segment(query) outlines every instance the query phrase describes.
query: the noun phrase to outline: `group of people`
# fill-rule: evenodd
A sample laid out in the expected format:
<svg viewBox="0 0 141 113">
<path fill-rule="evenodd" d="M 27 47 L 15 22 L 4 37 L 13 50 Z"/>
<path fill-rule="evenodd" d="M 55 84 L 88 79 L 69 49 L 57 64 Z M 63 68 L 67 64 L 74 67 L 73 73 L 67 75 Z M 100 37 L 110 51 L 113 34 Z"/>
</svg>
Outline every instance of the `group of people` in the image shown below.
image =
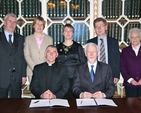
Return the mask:
<svg viewBox="0 0 141 113">
<path fill-rule="evenodd" d="M 5 16 L 4 21 L 4 30 L 0 34 L 0 66 L 1 64 L 0 73 L 0 98 L 8 98 L 8 96 L 11 98 L 21 98 L 21 87 L 25 84 L 27 75 L 30 83 L 30 89 L 33 95 L 37 98 L 45 98 L 49 99 L 58 98 L 112 98 L 115 92 L 115 86 L 119 79 L 121 73 L 124 79 L 125 90 L 126 92 L 126 96 L 129 97 L 141 96 L 141 73 L 140 69 L 141 65 L 141 55 L 140 51 L 141 31 L 139 28 L 134 28 L 129 31 L 129 38 L 131 43 L 128 48 L 123 49 L 121 55 L 119 51 L 118 40 L 114 38 L 107 36 L 106 32 L 108 27 L 108 23 L 105 19 L 100 17 L 95 19 L 93 23 L 95 32 L 96 32 L 97 36 L 93 38 L 88 40 L 84 48 L 79 44 L 73 40 L 74 27 L 70 24 L 64 25 L 63 30 L 64 41 L 54 47 L 52 38 L 44 33 L 43 32 L 46 23 L 44 19 L 40 16 L 36 17 L 33 22 L 32 26 L 34 29 L 34 33 L 24 39 L 24 37 L 18 34 L 14 33 L 17 23 L 17 18 L 15 14 L 10 13 Z M 101 50 L 104 50 L 104 55 L 101 55 Z M 101 49 L 102 42 L 104 46 L 104 49 Z"/>
</svg>

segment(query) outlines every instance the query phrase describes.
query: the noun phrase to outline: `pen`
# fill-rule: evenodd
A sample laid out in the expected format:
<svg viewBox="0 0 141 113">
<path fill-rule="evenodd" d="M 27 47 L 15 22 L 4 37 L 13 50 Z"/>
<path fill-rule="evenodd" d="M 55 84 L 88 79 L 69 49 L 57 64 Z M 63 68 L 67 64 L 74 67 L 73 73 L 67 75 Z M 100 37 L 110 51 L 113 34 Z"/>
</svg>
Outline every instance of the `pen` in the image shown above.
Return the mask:
<svg viewBox="0 0 141 113">
<path fill-rule="evenodd" d="M 96 104 L 96 106 L 98 106 L 97 101 L 96 102 L 95 98 L 93 98 Z"/>
<path fill-rule="evenodd" d="M 40 101 L 38 100 L 33 103 L 35 104 L 39 102 Z"/>
<path fill-rule="evenodd" d="M 51 104 L 49 99 L 49 106 Z"/>
<path fill-rule="evenodd" d="M 83 100 L 81 100 L 80 104 L 82 104 Z"/>
</svg>

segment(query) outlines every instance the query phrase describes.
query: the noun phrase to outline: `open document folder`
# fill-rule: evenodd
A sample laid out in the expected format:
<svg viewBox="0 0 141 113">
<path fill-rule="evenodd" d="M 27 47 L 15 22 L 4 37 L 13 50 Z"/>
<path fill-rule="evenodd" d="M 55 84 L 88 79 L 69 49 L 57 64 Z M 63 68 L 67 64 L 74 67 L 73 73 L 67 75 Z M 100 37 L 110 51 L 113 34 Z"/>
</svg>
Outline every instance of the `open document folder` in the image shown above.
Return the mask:
<svg viewBox="0 0 141 113">
<path fill-rule="evenodd" d="M 68 100 L 64 99 L 50 99 L 52 100 L 46 99 L 34 99 L 32 100 L 31 101 L 31 102 L 29 106 L 29 108 L 33 108 L 42 107 L 70 107 L 69 102 L 68 104 Z"/>
<path fill-rule="evenodd" d="M 109 99 L 76 99 L 76 101 L 77 107 L 88 106 L 95 106 L 104 105 L 113 106 L 117 107 L 117 106 L 114 102 L 113 100 Z"/>
</svg>

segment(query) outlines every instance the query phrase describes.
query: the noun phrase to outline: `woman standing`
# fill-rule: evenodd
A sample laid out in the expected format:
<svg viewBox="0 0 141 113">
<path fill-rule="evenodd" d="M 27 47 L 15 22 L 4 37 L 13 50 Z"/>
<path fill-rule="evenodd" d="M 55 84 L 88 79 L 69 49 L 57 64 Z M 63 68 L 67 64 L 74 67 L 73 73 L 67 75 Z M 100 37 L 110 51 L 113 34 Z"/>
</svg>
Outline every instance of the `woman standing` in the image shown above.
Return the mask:
<svg viewBox="0 0 141 113">
<path fill-rule="evenodd" d="M 31 35 L 26 37 L 25 40 L 24 49 L 24 53 L 25 59 L 27 63 L 27 75 L 29 79 L 29 82 L 31 82 L 32 76 L 32 71 L 35 65 L 42 63 L 46 61 L 44 54 L 45 50 L 47 46 L 52 44 L 53 43 L 52 38 L 44 33 L 43 32 L 43 31 L 45 27 L 45 23 L 46 23 L 44 19 L 42 17 L 38 16 L 34 19 L 32 26 L 34 29 L 34 34 Z"/>
<path fill-rule="evenodd" d="M 121 73 L 124 79 L 124 83 L 122 84 L 126 87 L 125 88 L 126 97 L 137 97 L 141 96 L 141 42 L 140 44 L 141 38 L 141 30 L 138 28 L 133 28 L 131 29 L 130 29 L 129 33 L 129 37 L 131 44 L 129 46 L 122 50 L 120 63 L 120 67 Z"/>
<path fill-rule="evenodd" d="M 58 58 L 58 62 L 65 65 L 68 69 L 69 81 L 70 87 L 68 92 L 66 96 L 64 97 L 67 98 L 73 98 L 72 89 L 73 80 L 73 76 L 75 69 L 76 65 L 80 64 L 81 63 L 85 62 L 86 58 L 84 54 L 83 47 L 72 39 L 74 31 L 74 27 L 70 24 L 66 24 L 63 28 L 64 42 L 61 43 L 57 45 L 58 52 L 59 54 Z"/>
</svg>

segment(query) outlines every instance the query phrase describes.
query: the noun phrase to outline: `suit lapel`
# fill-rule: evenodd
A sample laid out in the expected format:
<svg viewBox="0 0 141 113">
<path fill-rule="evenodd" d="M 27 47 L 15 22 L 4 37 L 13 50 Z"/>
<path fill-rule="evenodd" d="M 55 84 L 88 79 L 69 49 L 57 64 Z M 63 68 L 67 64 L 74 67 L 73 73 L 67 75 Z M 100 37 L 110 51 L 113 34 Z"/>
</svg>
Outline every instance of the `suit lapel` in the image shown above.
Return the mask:
<svg viewBox="0 0 141 113">
<path fill-rule="evenodd" d="M 1 43 L 4 47 L 5 48 L 9 51 L 10 47 L 9 43 L 8 43 L 5 35 L 3 31 L 1 34 L 1 38 L 0 39 L 1 39 Z"/>
<path fill-rule="evenodd" d="M 130 43 L 129 48 L 130 49 L 128 49 L 130 54 L 133 56 L 136 56 L 135 51 L 133 49 Z M 137 56 L 141 56 L 141 45 L 138 52 L 138 55 Z"/>
<path fill-rule="evenodd" d="M 93 85 L 97 84 L 97 81 L 100 81 L 101 77 L 100 77 L 102 74 L 102 69 L 99 62 L 97 62 L 96 72 L 95 73 L 95 77 L 94 84 Z"/>
<path fill-rule="evenodd" d="M 13 39 L 14 37 L 13 46 L 15 47 L 15 51 L 16 53 L 18 46 L 19 42 L 19 38 L 14 32 L 14 36 Z"/>
<path fill-rule="evenodd" d="M 128 49 L 130 54 L 133 56 L 137 56 L 136 55 L 130 43 L 129 48 L 130 49 Z"/>
<path fill-rule="evenodd" d="M 90 84 L 91 83 L 92 85 L 92 82 L 89 70 L 87 62 L 84 64 L 83 70 L 84 68 L 84 74 L 85 72 L 84 77 L 85 78 L 87 78 Z"/>
<path fill-rule="evenodd" d="M 34 35 L 32 35 L 31 40 L 33 42 L 31 42 L 33 46 L 34 47 L 36 47 L 33 49 L 39 50 L 38 45 L 36 39 Z"/>
<path fill-rule="evenodd" d="M 141 56 L 141 45 L 138 52 L 138 56 Z"/>
<path fill-rule="evenodd" d="M 56 83 L 56 77 L 59 73 L 58 72 L 57 64 L 55 62 L 54 66 L 54 70 L 56 71 L 53 71 L 52 76 L 53 76 L 52 79 L 51 85 L 51 89 L 55 89 L 53 88 L 54 86 L 57 87 L 53 84 Z"/>
<path fill-rule="evenodd" d="M 115 53 L 114 50 L 113 46 L 114 47 L 113 43 L 114 45 L 115 43 L 114 44 L 110 37 L 107 36 L 107 43 L 108 57 L 108 61 L 110 65 L 111 63 L 109 62 L 113 60 L 110 60 L 114 58 L 113 54 L 114 55 L 113 53 Z"/>
<path fill-rule="evenodd" d="M 94 43 L 98 45 L 98 37 L 95 37 L 95 42 Z"/>
</svg>

